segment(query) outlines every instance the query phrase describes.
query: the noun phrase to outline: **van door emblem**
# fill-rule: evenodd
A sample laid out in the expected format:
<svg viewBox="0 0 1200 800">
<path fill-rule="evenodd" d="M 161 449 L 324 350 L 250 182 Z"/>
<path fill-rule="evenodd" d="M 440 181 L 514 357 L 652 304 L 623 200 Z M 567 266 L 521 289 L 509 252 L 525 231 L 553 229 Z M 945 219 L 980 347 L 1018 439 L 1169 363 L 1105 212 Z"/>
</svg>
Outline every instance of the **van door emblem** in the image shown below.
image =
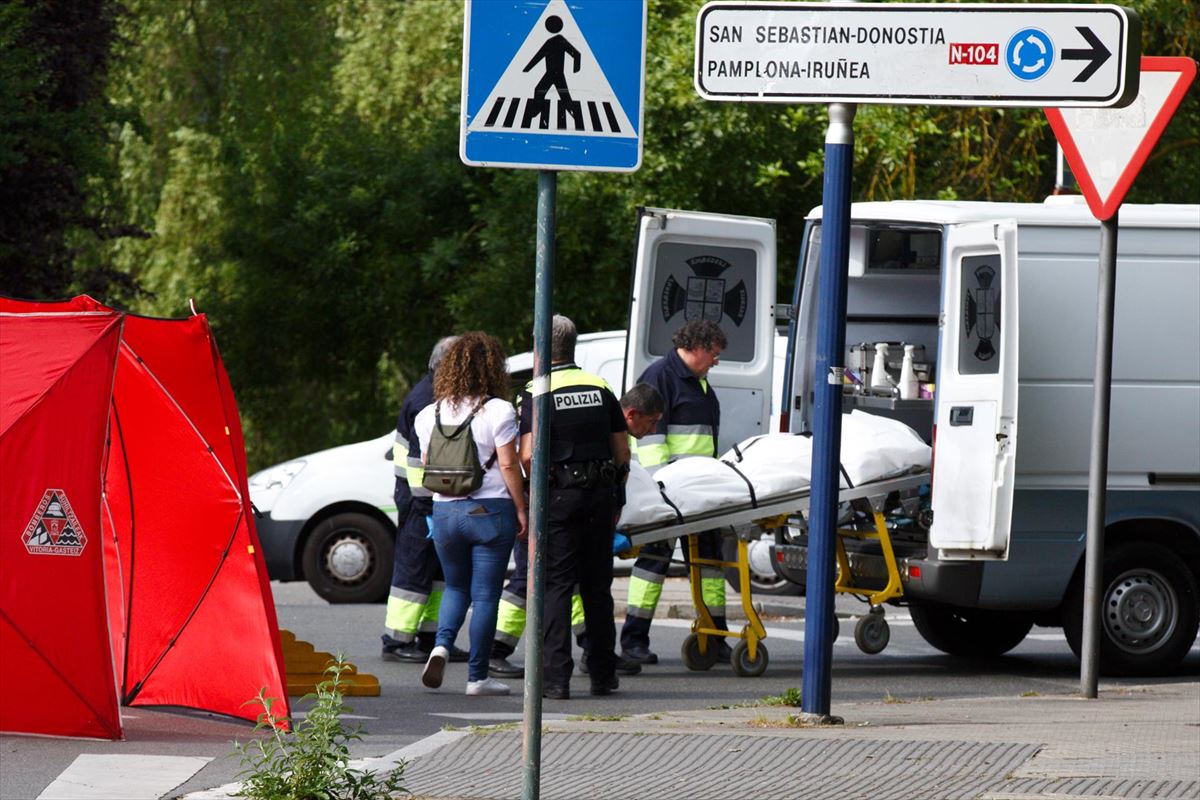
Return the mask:
<svg viewBox="0 0 1200 800">
<path fill-rule="evenodd" d="M 999 304 L 999 292 L 991 287 L 997 274 L 995 269 L 987 265 L 981 265 L 974 272 L 977 282 L 977 288 L 967 290 L 965 314 L 966 335 L 976 335 L 979 340 L 974 353 L 975 358 L 980 361 L 987 361 L 995 357 L 996 351 L 992 341 L 999 327 L 996 311 Z"/>
<path fill-rule="evenodd" d="M 700 255 L 685 260 L 693 274 L 687 276 L 682 284 L 674 275 L 668 276 L 660 297 L 660 308 L 665 322 L 683 310 L 685 320 L 705 319 L 718 323 L 726 316 L 739 327 L 746 316 L 749 301 L 748 294 L 744 281 L 739 280 L 736 286 L 726 291 L 727 280 L 720 275 L 731 266 L 730 262 L 712 255 Z"/>
</svg>

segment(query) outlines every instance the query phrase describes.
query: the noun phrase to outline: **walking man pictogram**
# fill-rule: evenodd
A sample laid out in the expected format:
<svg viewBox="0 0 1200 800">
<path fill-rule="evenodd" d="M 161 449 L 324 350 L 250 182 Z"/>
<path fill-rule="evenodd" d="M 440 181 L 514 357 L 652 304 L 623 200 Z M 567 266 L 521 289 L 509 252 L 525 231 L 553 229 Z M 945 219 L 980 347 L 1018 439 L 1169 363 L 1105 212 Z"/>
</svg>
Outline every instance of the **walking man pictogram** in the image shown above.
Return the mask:
<svg viewBox="0 0 1200 800">
<path fill-rule="evenodd" d="M 565 113 L 570 113 L 578 130 L 582 124 L 580 103 L 571 99 L 564 71 L 566 54 L 570 54 L 573 61 L 572 73 L 579 73 L 581 64 L 581 53 L 560 33 L 563 27 L 562 19 L 552 14 L 545 20 L 545 27 L 552 35 L 541 47 L 522 71 L 529 73 L 540 61 L 544 61 L 545 73 L 534 89 L 534 98 L 527 104 L 522 124 L 526 128 L 535 116 L 539 116 L 539 127 L 545 129 L 549 122 L 549 101 L 545 98 L 551 86 L 556 90 L 559 100 L 558 128 L 565 128 Z"/>
</svg>

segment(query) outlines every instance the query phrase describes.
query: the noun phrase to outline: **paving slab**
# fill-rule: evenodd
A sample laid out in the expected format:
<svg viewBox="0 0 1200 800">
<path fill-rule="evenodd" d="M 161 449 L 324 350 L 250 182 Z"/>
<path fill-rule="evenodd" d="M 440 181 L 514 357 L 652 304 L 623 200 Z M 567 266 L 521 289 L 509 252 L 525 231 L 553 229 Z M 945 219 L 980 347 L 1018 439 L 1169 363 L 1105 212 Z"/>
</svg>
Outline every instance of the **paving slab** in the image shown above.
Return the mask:
<svg viewBox="0 0 1200 800">
<path fill-rule="evenodd" d="M 994 800 L 1146 798 L 1177 800 L 1200 797 L 1200 682 L 1103 690 L 1097 701 L 1066 695 L 850 704 L 833 710 L 845 720 L 841 725 L 810 726 L 795 722 L 793 707 L 761 706 L 646 714 L 618 719 L 574 718 L 544 724 L 541 796 L 547 800 L 693 798 L 697 800 L 812 798 L 883 800 Z M 405 784 L 420 798 L 488 800 L 521 796 L 521 729 L 483 729 L 408 763 Z"/>
</svg>

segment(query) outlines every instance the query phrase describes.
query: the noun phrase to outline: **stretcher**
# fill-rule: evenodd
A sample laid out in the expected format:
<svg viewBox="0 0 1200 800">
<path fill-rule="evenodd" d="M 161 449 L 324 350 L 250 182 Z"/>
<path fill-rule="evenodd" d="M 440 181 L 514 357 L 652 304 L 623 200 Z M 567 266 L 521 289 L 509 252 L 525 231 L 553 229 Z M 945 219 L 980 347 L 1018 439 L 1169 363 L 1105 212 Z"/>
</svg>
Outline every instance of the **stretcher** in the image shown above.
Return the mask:
<svg viewBox="0 0 1200 800">
<path fill-rule="evenodd" d="M 689 516 L 681 520 L 624 527 L 623 532 L 629 538 L 635 555 L 641 546 L 686 536 L 687 558 L 692 599 L 698 615 L 680 653 L 686 666 L 693 670 L 707 670 L 716 664 L 717 656 L 713 637 L 736 637 L 731 662 L 735 674 L 744 677 L 760 677 L 767 668 L 766 630 L 753 604 L 747 544 L 760 538 L 762 534 L 785 526 L 808 514 L 811 494 L 810 486 L 797 490 Z M 887 642 L 887 624 L 882 615 L 882 604 L 903 595 L 903 586 L 884 511 L 899 507 L 898 503 L 888 504 L 889 498 L 901 495 L 915 496 L 920 487 L 931 482 L 928 469 L 839 490 L 838 504 L 848 504 L 869 515 L 870 526 L 838 529 L 836 538 L 837 578 L 834 591 L 862 596 L 870 604 L 871 612 L 860 619 L 855 638 L 865 652 L 879 652 Z M 747 623 L 739 632 L 717 629 L 703 598 L 699 571 L 702 567 L 735 568 L 739 574 L 739 592 Z M 878 540 L 886 566 L 886 583 L 880 588 L 870 588 L 857 582 L 846 551 L 845 539 Z M 700 558 L 698 534 L 717 529 L 733 531 L 737 544 L 736 561 Z"/>
</svg>

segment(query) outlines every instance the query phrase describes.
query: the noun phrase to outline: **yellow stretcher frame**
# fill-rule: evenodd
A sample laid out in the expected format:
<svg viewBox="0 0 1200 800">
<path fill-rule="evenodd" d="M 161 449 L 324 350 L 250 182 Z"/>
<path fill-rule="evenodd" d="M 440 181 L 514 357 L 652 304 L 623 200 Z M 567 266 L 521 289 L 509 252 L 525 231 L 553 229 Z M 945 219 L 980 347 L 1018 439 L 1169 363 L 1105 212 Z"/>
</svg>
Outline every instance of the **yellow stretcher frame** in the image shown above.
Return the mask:
<svg viewBox="0 0 1200 800">
<path fill-rule="evenodd" d="M 686 536 L 690 591 L 697 614 L 682 653 L 686 665 L 691 669 L 705 670 L 716 664 L 716 656 L 710 639 L 716 637 L 737 639 L 732 660 L 734 670 L 739 676 L 756 677 L 764 673 L 767 663 L 766 630 L 753 603 L 753 590 L 749 575 L 748 548 L 749 535 L 757 536 L 786 524 L 789 517 L 808 510 L 810 494 L 807 489 L 773 497 L 755 506 L 743 506 L 700 514 L 682 522 L 634 527 L 627 531 L 636 555 L 643 544 Z M 903 595 L 902 579 L 882 510 L 884 501 L 893 492 L 913 489 L 930 482 L 930 474 L 926 471 L 839 491 L 839 502 L 869 501 L 875 530 L 836 529 L 836 556 L 838 575 L 834 588 L 835 592 L 866 596 L 872 608 Z M 740 601 L 748 623 L 739 631 L 718 630 L 702 595 L 700 570 L 704 567 L 734 568 L 738 571 Z M 879 590 L 853 585 L 853 574 L 844 543 L 844 539 L 879 540 L 887 569 L 887 583 Z M 737 542 L 737 560 L 733 562 L 699 557 L 699 535 L 710 530 L 727 527 L 738 529 Z"/>
</svg>

